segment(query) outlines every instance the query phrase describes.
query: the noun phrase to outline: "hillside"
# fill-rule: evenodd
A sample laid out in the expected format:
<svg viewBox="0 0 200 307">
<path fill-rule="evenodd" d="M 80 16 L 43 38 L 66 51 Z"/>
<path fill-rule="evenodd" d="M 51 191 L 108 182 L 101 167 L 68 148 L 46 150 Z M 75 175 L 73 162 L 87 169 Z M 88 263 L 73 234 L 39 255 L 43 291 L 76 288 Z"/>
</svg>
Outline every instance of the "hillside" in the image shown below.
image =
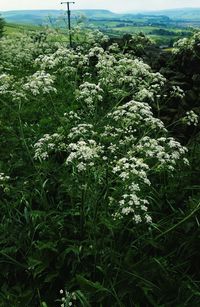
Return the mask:
<svg viewBox="0 0 200 307">
<path fill-rule="evenodd" d="M 40 24 L 44 23 L 47 20 L 48 16 L 55 18 L 62 16 L 65 12 L 64 10 L 26 10 L 20 11 L 9 11 L 3 12 L 1 13 L 7 22 L 18 23 Z M 73 10 L 72 12 L 72 16 L 76 16 L 83 15 L 87 16 L 87 18 L 112 18 L 118 15 L 107 10 Z"/>
<path fill-rule="evenodd" d="M 24 24 L 22 23 L 35 24 L 40 24 L 44 23 L 48 16 L 53 16 L 57 18 L 62 14 L 62 11 L 54 10 L 26 10 L 22 11 L 11 11 L 3 12 L 1 13 L 7 22 L 15 23 L 19 23 Z"/>
</svg>

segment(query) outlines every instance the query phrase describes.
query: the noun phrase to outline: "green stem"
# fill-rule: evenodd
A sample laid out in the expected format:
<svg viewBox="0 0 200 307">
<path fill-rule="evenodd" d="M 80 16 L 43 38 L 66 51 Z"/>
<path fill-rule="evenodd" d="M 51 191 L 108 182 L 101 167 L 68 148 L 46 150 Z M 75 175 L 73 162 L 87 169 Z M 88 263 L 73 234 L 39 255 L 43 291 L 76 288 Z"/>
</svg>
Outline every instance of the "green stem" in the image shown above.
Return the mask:
<svg viewBox="0 0 200 307">
<path fill-rule="evenodd" d="M 19 122 L 20 132 L 22 140 L 27 152 L 31 162 L 34 167 L 34 162 L 32 157 L 28 146 L 26 142 L 23 128 L 21 117 L 20 113 L 21 111 L 21 105 L 19 102 L 18 109 L 18 116 Z"/>
<path fill-rule="evenodd" d="M 182 224 L 184 223 L 194 215 L 200 208 L 200 203 L 199 203 L 196 209 L 191 212 L 191 213 L 178 223 L 167 230 L 156 237 L 155 240 L 159 239 L 167 234 L 178 227 Z"/>
<path fill-rule="evenodd" d="M 85 216 L 84 211 L 84 203 L 85 193 L 85 189 L 86 188 L 82 187 L 81 192 L 81 199 L 80 214 L 80 234 L 81 240 L 83 239 L 84 225 Z"/>
</svg>

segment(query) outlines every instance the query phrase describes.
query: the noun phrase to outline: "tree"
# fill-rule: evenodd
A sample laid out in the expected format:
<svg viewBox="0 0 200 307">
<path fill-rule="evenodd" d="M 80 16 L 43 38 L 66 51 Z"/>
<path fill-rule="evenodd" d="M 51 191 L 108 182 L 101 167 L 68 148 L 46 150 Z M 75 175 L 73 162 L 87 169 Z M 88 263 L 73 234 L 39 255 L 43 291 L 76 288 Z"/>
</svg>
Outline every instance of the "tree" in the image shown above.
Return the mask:
<svg viewBox="0 0 200 307">
<path fill-rule="evenodd" d="M 0 38 L 3 36 L 4 32 L 5 21 L 4 20 L 1 16 L 0 19 Z"/>
</svg>

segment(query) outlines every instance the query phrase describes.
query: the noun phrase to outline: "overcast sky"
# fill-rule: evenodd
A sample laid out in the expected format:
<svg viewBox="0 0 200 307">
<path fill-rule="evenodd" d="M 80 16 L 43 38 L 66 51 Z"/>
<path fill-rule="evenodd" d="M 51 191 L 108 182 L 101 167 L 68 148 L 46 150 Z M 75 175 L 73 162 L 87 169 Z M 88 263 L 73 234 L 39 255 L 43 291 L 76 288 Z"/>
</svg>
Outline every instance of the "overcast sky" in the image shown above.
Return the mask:
<svg viewBox="0 0 200 307">
<path fill-rule="evenodd" d="M 76 0 L 76 4 L 72 5 L 73 9 L 108 9 L 116 12 L 120 12 L 144 10 L 156 10 L 169 8 L 192 7 L 200 7 L 200 0 Z M 37 9 L 61 9 L 62 7 L 59 0 L 0 0 L 0 11 L 6 10 Z"/>
</svg>

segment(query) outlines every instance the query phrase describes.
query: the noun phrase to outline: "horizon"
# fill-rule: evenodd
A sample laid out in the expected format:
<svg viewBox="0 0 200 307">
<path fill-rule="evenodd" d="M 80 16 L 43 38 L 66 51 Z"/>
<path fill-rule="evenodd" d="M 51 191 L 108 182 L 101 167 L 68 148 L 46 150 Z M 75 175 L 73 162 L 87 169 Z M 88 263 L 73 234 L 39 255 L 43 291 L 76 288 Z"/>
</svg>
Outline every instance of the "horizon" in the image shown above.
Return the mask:
<svg viewBox="0 0 200 307">
<path fill-rule="evenodd" d="M 186 6 L 188 7 L 179 7 L 160 9 L 152 9 L 135 10 L 135 13 L 149 12 L 164 11 L 177 10 L 196 9 L 200 9 L 200 6 L 196 7 Z M 99 8 L 79 8 L 73 9 L 75 8 L 71 7 L 71 11 L 84 11 L 88 10 L 95 11 L 109 11 L 113 13 L 118 13 L 118 14 L 122 13 L 123 14 L 132 12 L 133 14 L 134 10 L 122 11 L 115 11 L 111 9 Z M 0 10 L 0 12 L 19 11 L 61 11 L 66 9 L 62 8 L 44 8 L 40 9 L 35 8 L 31 9 L 24 9 L 22 8 L 18 9 Z"/>
<path fill-rule="evenodd" d="M 158 0 L 151 0 L 151 4 L 148 0 L 139 1 L 141 0 L 134 0 L 134 4 L 132 0 L 124 0 L 126 4 L 120 2 L 120 0 L 99 0 L 94 2 L 91 0 L 79 0 L 75 2 L 77 3 L 71 5 L 71 10 L 109 10 L 116 13 L 134 12 L 153 11 L 167 10 L 180 9 L 189 9 L 200 8 L 199 0 L 170 0 L 166 1 Z M 0 11 L 12 11 L 47 10 L 61 10 L 66 7 L 60 3 L 61 0 L 57 1 L 53 0 L 45 0 L 41 2 L 37 0 L 19 0 L 12 0 L 12 4 L 9 0 L 1 0 Z"/>
</svg>

